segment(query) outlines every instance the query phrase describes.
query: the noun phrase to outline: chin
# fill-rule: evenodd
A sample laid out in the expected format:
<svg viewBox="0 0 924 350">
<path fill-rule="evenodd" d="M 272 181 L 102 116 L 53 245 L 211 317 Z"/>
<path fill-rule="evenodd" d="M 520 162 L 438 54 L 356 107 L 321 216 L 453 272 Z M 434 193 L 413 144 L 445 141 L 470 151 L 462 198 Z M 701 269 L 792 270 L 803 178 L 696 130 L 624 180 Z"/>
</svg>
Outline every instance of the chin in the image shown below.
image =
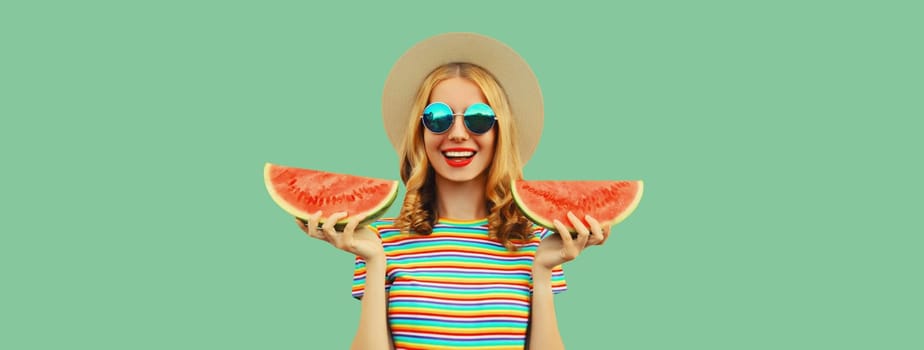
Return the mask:
<svg viewBox="0 0 924 350">
<path fill-rule="evenodd" d="M 487 169 L 482 167 L 480 172 L 473 169 L 466 169 L 463 171 L 458 171 L 449 167 L 439 170 L 445 170 L 445 172 L 440 171 L 436 171 L 440 176 L 447 180 L 452 182 L 461 183 L 478 180 L 481 177 L 487 176 Z"/>
</svg>

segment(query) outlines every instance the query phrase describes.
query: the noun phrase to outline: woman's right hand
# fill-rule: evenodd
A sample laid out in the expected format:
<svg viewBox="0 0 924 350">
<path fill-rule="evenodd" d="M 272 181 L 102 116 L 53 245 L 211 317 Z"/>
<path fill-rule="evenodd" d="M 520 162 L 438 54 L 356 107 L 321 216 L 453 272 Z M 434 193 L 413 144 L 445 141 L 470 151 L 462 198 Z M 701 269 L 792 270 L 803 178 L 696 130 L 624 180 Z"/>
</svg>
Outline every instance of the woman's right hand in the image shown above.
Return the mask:
<svg viewBox="0 0 924 350">
<path fill-rule="evenodd" d="M 378 259 L 384 259 L 385 256 L 380 237 L 364 227 L 357 229 L 357 227 L 361 218 L 355 217 L 350 219 L 342 232 L 336 231 L 335 225 L 339 219 L 348 216 L 346 212 L 334 213 L 325 219 L 323 226 L 318 226 L 322 213 L 323 212 L 319 211 L 308 218 L 308 225 L 304 224 L 303 221 L 297 218 L 295 219 L 298 225 L 308 236 L 325 241 L 339 249 L 358 256 L 367 261 Z"/>
</svg>

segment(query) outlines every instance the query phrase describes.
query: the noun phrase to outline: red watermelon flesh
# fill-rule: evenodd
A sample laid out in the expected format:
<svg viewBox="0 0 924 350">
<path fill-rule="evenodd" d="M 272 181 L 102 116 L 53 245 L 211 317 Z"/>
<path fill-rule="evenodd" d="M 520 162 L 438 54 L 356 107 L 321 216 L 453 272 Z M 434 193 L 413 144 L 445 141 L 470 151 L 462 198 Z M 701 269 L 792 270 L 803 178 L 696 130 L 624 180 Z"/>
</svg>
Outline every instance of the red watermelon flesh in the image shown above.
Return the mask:
<svg viewBox="0 0 924 350">
<path fill-rule="evenodd" d="M 523 213 L 535 223 L 550 229 L 556 229 L 552 220 L 557 219 L 565 225 L 570 232 L 577 232 L 566 215 L 570 210 L 589 228 L 591 227 L 584 217 L 589 215 L 605 226 L 617 225 L 630 215 L 638 205 L 643 193 L 643 182 L 635 180 L 609 181 L 545 181 L 519 180 L 512 183 L 514 200 Z"/>
<path fill-rule="evenodd" d="M 264 169 L 264 180 L 267 190 L 275 203 L 288 213 L 304 221 L 312 214 L 323 210 L 321 221 L 333 213 L 345 211 L 349 216 L 338 221 L 337 228 L 342 230 L 350 217 L 359 216 L 363 217 L 362 223 L 366 224 L 373 221 L 385 213 L 397 196 L 398 188 L 398 181 L 335 173 L 266 163 Z"/>
</svg>

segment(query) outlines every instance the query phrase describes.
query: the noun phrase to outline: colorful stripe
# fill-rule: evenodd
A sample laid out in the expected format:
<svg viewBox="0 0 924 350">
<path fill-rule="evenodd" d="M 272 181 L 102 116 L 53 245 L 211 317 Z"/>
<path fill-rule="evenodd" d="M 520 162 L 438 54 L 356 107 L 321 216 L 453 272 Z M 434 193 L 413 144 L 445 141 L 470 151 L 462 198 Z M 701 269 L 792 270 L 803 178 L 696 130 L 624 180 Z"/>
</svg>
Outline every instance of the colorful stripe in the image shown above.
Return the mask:
<svg viewBox="0 0 924 350">
<path fill-rule="evenodd" d="M 382 219 L 369 226 L 381 237 L 387 258 L 386 287 L 388 294 L 388 316 L 391 332 L 397 349 L 523 349 L 529 314 L 532 262 L 540 240 L 552 232 L 536 225 L 532 240 L 517 245 L 519 250 L 512 252 L 488 237 L 487 220 L 465 221 L 441 219 L 431 235 L 412 235 L 400 232 L 393 225 L 393 219 Z M 357 256 L 353 282 L 352 295 L 358 299 L 363 295 L 366 271 L 364 261 Z M 568 289 L 560 266 L 553 270 L 553 292 L 557 293 Z"/>
</svg>

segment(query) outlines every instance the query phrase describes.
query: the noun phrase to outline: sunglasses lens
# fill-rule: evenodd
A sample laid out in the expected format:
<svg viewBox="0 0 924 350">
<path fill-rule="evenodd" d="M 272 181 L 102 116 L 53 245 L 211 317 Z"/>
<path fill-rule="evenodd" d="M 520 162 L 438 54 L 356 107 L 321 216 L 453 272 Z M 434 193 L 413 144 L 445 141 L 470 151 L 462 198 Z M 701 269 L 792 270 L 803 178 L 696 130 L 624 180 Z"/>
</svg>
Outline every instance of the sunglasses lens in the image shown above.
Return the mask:
<svg viewBox="0 0 924 350">
<path fill-rule="evenodd" d="M 426 107 L 423 114 L 423 122 L 426 128 L 435 133 L 441 133 L 446 131 L 451 127 L 453 120 L 452 112 L 449 106 L 442 103 L 433 103 Z"/>
<path fill-rule="evenodd" d="M 466 110 L 465 117 L 465 123 L 469 130 L 478 134 L 482 134 L 491 130 L 495 122 L 495 115 L 490 106 L 482 103 L 478 103 L 471 106 Z"/>
</svg>

